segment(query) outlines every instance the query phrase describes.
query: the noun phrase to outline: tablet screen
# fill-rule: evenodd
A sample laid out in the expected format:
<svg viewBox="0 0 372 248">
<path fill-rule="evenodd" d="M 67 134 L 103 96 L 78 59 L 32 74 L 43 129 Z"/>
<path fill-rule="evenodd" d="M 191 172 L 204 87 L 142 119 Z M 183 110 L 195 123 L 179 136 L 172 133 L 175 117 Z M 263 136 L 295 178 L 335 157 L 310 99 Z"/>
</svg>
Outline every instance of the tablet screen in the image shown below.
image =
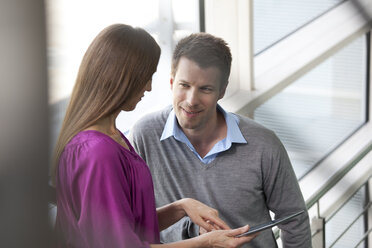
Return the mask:
<svg viewBox="0 0 372 248">
<path fill-rule="evenodd" d="M 271 228 L 279 224 L 284 223 L 292 218 L 301 214 L 305 212 L 305 210 L 301 210 L 301 211 L 295 213 L 278 219 L 270 221 L 266 223 L 265 223 L 250 227 L 249 231 L 236 236 L 236 237 L 240 237 L 252 234 L 266 229 Z"/>
</svg>

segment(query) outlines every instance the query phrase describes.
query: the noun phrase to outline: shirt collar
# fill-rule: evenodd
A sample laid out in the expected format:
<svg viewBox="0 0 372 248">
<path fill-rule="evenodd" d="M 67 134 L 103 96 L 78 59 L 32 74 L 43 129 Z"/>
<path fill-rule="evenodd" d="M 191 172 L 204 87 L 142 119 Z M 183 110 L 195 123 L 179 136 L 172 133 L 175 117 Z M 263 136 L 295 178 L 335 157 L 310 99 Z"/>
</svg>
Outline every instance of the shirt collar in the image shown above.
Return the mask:
<svg viewBox="0 0 372 248">
<path fill-rule="evenodd" d="M 227 113 L 220 105 L 217 105 L 218 110 L 223 114 L 227 125 L 227 132 L 226 141 L 229 143 L 247 143 L 240 130 L 239 125 L 239 118 L 235 115 L 231 113 Z M 178 124 L 174 110 L 173 108 L 168 116 L 160 141 L 164 140 L 172 136 L 188 145 L 191 145 L 187 138 L 183 132 L 178 125 Z"/>
</svg>

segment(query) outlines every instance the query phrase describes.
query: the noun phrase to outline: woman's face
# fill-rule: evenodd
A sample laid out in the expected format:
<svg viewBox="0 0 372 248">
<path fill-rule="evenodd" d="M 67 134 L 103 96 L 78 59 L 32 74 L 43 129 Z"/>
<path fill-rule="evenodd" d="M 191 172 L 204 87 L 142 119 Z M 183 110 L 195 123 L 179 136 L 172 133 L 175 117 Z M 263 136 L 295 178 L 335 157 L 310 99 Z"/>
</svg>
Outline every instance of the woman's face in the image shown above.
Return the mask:
<svg viewBox="0 0 372 248">
<path fill-rule="evenodd" d="M 123 108 L 124 111 L 130 111 L 134 110 L 136 106 L 142 99 L 142 96 L 143 98 L 145 92 L 148 91 L 150 92 L 152 89 L 152 79 L 150 79 L 146 84 L 144 88 L 136 95 L 132 96 L 129 100 L 125 105 Z"/>
</svg>

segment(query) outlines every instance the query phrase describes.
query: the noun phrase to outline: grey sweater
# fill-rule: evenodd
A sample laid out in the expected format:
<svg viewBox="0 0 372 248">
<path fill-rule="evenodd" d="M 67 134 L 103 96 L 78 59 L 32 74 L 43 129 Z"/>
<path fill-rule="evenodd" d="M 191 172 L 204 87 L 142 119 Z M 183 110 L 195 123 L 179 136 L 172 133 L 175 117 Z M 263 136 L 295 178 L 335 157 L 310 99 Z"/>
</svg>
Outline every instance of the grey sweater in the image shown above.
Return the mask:
<svg viewBox="0 0 372 248">
<path fill-rule="evenodd" d="M 209 164 L 203 164 L 184 143 L 177 141 L 172 136 L 160 142 L 160 138 L 171 107 L 146 116 L 136 123 L 130 134 L 130 138 L 137 152 L 149 165 L 153 179 L 157 208 L 179 199 L 188 197 L 196 199 L 218 210 L 221 218 L 233 229 L 247 224 L 251 226 L 271 220 L 269 210 L 275 213 L 276 219 L 306 208 L 298 183 L 285 149 L 275 134 L 271 131 L 243 116 L 239 116 L 240 121 L 239 127 L 248 144 L 240 144 L 234 143 L 230 149 L 221 153 Z M 303 248 L 311 248 L 311 235 L 307 211 L 288 223 L 279 226 L 284 247 Z M 161 233 L 163 242 L 170 242 L 195 236 L 198 232 L 198 227 L 185 218 Z M 277 247 L 275 239 L 271 230 L 266 230 L 244 247 L 260 247 L 264 248 Z"/>
</svg>

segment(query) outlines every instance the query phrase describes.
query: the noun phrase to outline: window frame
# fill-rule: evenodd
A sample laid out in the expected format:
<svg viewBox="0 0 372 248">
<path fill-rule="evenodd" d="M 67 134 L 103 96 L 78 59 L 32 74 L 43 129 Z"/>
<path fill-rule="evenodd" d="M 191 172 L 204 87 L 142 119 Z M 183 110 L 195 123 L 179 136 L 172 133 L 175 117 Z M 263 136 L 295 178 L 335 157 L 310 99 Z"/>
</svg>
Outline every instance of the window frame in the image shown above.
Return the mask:
<svg viewBox="0 0 372 248">
<path fill-rule="evenodd" d="M 220 100 L 220 104 L 228 111 L 252 117 L 255 109 L 267 100 L 280 92 L 289 85 L 357 38 L 368 33 L 371 28 L 371 20 L 366 18 L 366 13 L 372 13 L 372 2 L 365 0 L 355 1 L 349 0 L 338 5 L 326 13 L 254 57 L 252 46 L 253 41 L 252 18 L 252 1 L 237 0 L 221 1 L 205 0 L 206 20 L 206 31 L 224 38 L 230 45 L 233 57 L 232 72 L 226 98 Z M 312 207 L 317 201 L 362 159 L 369 162 L 371 170 L 359 170 L 350 186 L 358 180 L 372 174 L 372 163 L 370 156 L 364 157 L 372 148 L 372 122 L 368 118 L 366 123 L 301 179 L 299 183 L 308 208 Z M 322 215 L 329 215 L 338 203 L 333 202 L 322 207 Z M 367 116 L 371 116 L 371 87 L 367 88 Z M 372 70 L 371 63 L 367 63 L 369 76 Z M 241 27 L 245 28 L 244 32 L 239 32 Z M 371 53 L 369 48 L 369 57 L 371 62 Z M 371 78 L 369 78 L 367 83 L 371 84 Z"/>
</svg>

